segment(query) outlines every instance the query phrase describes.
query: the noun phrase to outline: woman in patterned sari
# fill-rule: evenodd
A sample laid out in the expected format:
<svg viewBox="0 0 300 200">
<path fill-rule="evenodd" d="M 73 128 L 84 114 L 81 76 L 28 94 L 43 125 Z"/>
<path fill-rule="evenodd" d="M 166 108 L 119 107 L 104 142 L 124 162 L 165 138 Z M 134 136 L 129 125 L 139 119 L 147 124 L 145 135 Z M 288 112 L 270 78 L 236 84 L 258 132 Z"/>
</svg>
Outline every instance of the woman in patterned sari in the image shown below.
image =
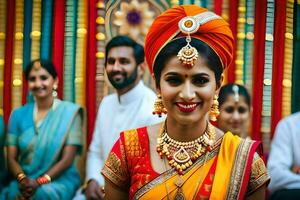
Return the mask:
<svg viewBox="0 0 300 200">
<path fill-rule="evenodd" d="M 102 172 L 106 179 L 105 188 L 106 199 L 245 199 L 264 199 L 264 191 L 269 178 L 264 163 L 260 157 L 261 153 L 261 147 L 259 142 L 241 138 L 229 132 L 225 133 L 210 124 L 208 118 L 214 121 L 219 112 L 217 97 L 223 78 L 223 70 L 232 62 L 233 44 L 233 38 L 228 24 L 219 16 L 203 8 L 193 5 L 187 5 L 171 8 L 157 17 L 150 28 L 145 40 L 145 53 L 149 68 L 155 79 L 158 96 L 158 100 L 154 106 L 154 113 L 160 115 L 167 112 L 167 118 L 164 123 L 122 132 L 119 139 L 115 144 L 107 160 Z"/>
<path fill-rule="evenodd" d="M 58 82 L 56 72 L 53 64 L 47 61 L 39 60 L 35 60 L 26 68 L 25 75 L 28 82 L 28 87 L 35 99 L 35 103 L 29 103 L 13 111 L 9 121 L 7 142 L 8 163 L 9 169 L 15 178 L 1 193 L 0 199 L 55 199 L 72 199 L 73 195 L 80 184 L 80 178 L 75 163 L 75 157 L 81 150 L 83 136 L 82 131 L 82 110 L 78 105 L 57 99 L 56 87 Z"/>
</svg>

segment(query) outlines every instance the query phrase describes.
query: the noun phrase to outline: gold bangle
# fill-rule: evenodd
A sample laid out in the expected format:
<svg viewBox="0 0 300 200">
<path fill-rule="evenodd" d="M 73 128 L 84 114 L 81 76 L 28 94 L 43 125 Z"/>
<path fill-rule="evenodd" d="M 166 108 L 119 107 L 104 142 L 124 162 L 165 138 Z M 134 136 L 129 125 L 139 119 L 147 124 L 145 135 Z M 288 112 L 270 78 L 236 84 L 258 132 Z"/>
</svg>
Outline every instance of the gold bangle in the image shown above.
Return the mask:
<svg viewBox="0 0 300 200">
<path fill-rule="evenodd" d="M 51 178 L 48 174 L 44 174 L 44 177 L 49 181 L 47 182 L 51 182 Z"/>
<path fill-rule="evenodd" d="M 104 194 L 105 194 L 105 190 L 104 185 L 103 187 L 99 187 L 101 188 L 101 192 Z"/>
<path fill-rule="evenodd" d="M 18 174 L 17 175 L 17 181 L 20 182 L 25 178 L 27 177 L 24 173 L 20 173 Z"/>
</svg>

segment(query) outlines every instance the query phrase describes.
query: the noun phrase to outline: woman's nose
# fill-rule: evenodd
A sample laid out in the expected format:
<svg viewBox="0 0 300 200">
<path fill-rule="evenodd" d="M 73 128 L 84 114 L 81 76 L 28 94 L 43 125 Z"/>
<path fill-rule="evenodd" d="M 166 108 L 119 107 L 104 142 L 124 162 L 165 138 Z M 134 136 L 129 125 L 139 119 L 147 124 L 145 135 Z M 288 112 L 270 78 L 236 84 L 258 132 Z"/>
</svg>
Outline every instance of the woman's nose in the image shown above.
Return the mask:
<svg viewBox="0 0 300 200">
<path fill-rule="evenodd" d="M 42 81 L 38 79 L 36 79 L 34 83 L 35 85 L 35 87 L 41 87 L 42 83 Z"/>
<path fill-rule="evenodd" d="M 196 96 L 195 92 L 191 83 L 190 82 L 186 82 L 183 86 L 179 94 L 179 97 L 185 100 L 185 101 L 189 101 L 193 100 Z"/>
<path fill-rule="evenodd" d="M 238 110 L 234 110 L 233 115 L 232 117 L 234 117 L 232 118 L 236 120 L 239 119 L 240 115 L 239 117 L 239 113 Z"/>
</svg>

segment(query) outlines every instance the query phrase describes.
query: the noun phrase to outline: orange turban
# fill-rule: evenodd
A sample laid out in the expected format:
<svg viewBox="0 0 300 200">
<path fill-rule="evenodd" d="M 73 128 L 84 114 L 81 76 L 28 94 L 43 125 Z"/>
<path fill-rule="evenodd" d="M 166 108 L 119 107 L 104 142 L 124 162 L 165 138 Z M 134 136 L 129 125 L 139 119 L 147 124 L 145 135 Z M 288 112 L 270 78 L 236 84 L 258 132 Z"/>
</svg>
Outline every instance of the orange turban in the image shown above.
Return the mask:
<svg viewBox="0 0 300 200">
<path fill-rule="evenodd" d="M 190 16 L 195 16 L 203 13 L 202 22 L 198 30 L 190 35 L 192 39 L 196 38 L 204 42 L 210 46 L 216 53 L 219 57 L 222 64 L 223 68 L 225 68 L 231 63 L 233 56 L 233 43 L 234 41 L 232 33 L 227 22 L 213 13 L 213 15 L 219 17 L 216 19 L 210 19 L 206 22 L 205 16 L 209 12 L 207 9 L 194 5 L 182 5 L 167 10 L 155 19 L 149 30 L 147 35 L 145 39 L 145 50 L 146 60 L 148 64 L 151 74 L 153 73 L 153 67 L 157 56 L 163 47 L 172 40 L 179 37 L 186 36 L 187 34 L 181 32 L 178 25 L 179 21 L 185 17 Z"/>
</svg>

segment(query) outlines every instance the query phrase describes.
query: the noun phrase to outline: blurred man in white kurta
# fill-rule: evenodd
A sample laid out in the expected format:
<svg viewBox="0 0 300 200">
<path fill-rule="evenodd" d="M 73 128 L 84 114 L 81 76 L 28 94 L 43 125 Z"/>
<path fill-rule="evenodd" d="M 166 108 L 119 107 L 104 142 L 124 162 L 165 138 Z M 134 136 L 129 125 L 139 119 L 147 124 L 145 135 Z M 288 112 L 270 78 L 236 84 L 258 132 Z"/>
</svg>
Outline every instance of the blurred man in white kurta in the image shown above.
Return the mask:
<svg viewBox="0 0 300 200">
<path fill-rule="evenodd" d="M 88 152 L 86 170 L 86 187 L 80 192 L 83 194 L 80 199 L 84 199 L 84 195 L 88 199 L 103 199 L 103 194 L 100 189 L 104 184 L 104 180 L 100 172 L 111 149 L 121 131 L 158 123 L 165 119 L 152 115 L 152 110 L 156 96 L 154 92 L 150 88 L 146 87 L 141 79 L 145 68 L 144 59 L 144 50 L 142 46 L 126 36 L 118 36 L 109 41 L 106 47 L 105 69 L 112 86 L 116 89 L 116 93 L 104 97 L 99 107 L 92 141 Z M 78 194 L 75 199 L 79 199 Z"/>
</svg>

